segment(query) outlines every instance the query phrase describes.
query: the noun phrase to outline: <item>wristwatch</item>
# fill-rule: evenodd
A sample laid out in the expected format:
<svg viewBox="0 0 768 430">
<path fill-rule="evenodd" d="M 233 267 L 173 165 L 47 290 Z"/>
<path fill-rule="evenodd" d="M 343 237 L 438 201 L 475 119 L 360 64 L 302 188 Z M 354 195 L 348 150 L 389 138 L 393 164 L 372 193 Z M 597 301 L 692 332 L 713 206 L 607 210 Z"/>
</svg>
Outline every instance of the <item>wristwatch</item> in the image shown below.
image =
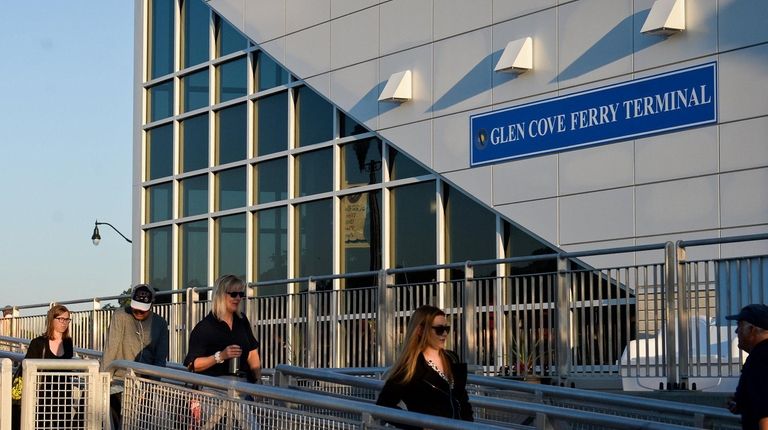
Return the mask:
<svg viewBox="0 0 768 430">
<path fill-rule="evenodd" d="M 221 358 L 221 351 L 216 351 L 214 355 L 214 359 L 217 364 L 219 364 L 224 363 L 224 359 Z"/>
</svg>

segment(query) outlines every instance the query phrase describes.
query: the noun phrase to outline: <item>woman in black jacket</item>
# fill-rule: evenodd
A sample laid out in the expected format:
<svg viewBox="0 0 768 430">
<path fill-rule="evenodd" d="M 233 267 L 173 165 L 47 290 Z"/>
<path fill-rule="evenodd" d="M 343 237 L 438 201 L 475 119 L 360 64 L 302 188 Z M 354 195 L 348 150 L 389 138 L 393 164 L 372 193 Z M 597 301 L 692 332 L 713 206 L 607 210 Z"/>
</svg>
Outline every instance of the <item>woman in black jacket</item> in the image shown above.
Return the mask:
<svg viewBox="0 0 768 430">
<path fill-rule="evenodd" d="M 466 389 L 467 371 L 466 363 L 460 363 L 455 353 L 444 348 L 450 328 L 447 324 L 445 313 L 437 307 L 426 305 L 417 309 L 411 316 L 400 356 L 388 375 L 385 385 L 376 401 L 378 405 L 396 407 L 401 400 L 410 411 L 469 421 L 473 421 L 473 414 Z"/>
</svg>

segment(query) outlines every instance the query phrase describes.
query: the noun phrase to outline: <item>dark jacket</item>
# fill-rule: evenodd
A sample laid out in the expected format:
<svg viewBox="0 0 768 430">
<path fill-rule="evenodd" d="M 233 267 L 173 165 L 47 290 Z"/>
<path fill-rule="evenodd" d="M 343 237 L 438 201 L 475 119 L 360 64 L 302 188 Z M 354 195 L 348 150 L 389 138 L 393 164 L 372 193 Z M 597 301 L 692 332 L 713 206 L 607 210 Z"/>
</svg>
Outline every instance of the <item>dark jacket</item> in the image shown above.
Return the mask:
<svg viewBox="0 0 768 430">
<path fill-rule="evenodd" d="M 56 356 L 53 351 L 51 351 L 49 347 L 48 338 L 44 336 L 39 336 L 39 337 L 32 339 L 26 353 L 24 358 L 37 359 L 45 358 L 46 359 L 69 359 L 73 357 L 73 342 L 71 338 L 63 339 L 63 347 L 64 351 L 62 356 Z"/>
<path fill-rule="evenodd" d="M 453 388 L 434 370 L 427 363 L 422 354 L 419 356 L 414 376 L 408 384 L 393 383 L 391 379 L 387 380 L 377 400 L 377 405 L 396 407 L 401 400 L 409 411 L 469 421 L 473 421 L 473 413 L 466 390 L 467 372 L 467 363 L 460 363 L 456 354 L 451 351 L 446 351 L 451 359 L 451 369 L 453 374 L 454 384 Z"/>
<path fill-rule="evenodd" d="M 233 320 L 233 326 L 231 330 L 226 322 L 217 319 L 212 313 L 210 313 L 194 327 L 190 335 L 188 351 L 183 364 L 189 369 L 197 358 L 214 355 L 215 352 L 220 351 L 230 345 L 235 344 L 240 346 L 243 352 L 240 362 L 240 369 L 246 376 L 251 383 L 256 381 L 247 361 L 248 353 L 259 348 L 259 343 L 255 338 L 249 321 L 244 315 L 235 313 Z M 228 374 L 228 363 L 219 363 L 199 373 L 211 376 L 223 376 Z"/>
<path fill-rule="evenodd" d="M 742 415 L 742 429 L 747 430 L 755 430 L 759 428 L 759 420 L 768 417 L 768 340 L 764 340 L 753 347 L 744 364 L 736 391 L 735 398 L 739 413 Z"/>
</svg>

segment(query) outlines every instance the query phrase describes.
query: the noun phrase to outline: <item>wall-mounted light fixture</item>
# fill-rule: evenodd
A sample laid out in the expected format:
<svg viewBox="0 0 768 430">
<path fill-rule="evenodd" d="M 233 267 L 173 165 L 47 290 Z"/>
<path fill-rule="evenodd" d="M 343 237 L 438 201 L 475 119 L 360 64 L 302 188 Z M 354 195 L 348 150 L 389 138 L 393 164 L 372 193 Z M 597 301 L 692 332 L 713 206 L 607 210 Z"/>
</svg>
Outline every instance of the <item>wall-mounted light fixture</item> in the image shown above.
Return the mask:
<svg viewBox="0 0 768 430">
<path fill-rule="evenodd" d="M 114 226 L 109 223 L 105 222 L 98 222 L 96 219 L 92 237 L 92 241 L 95 246 L 99 245 L 101 239 L 99 230 L 98 225 L 106 225 L 110 227 L 122 237 L 129 243 L 132 243 L 132 241 L 118 230 Z"/>
<path fill-rule="evenodd" d="M 377 101 L 388 101 L 401 103 L 412 99 L 412 75 L 410 70 L 405 70 L 391 75 L 386 84 Z"/>
<path fill-rule="evenodd" d="M 532 46 L 533 42 L 531 37 L 527 37 L 515 40 L 508 43 L 494 69 L 495 72 L 502 72 L 521 73 L 533 69 L 533 50 Z"/>
<path fill-rule="evenodd" d="M 641 33 L 657 35 L 669 35 L 680 32 L 686 29 L 685 18 L 685 0 L 656 0 L 652 6 L 648 15 L 641 29 Z"/>
</svg>

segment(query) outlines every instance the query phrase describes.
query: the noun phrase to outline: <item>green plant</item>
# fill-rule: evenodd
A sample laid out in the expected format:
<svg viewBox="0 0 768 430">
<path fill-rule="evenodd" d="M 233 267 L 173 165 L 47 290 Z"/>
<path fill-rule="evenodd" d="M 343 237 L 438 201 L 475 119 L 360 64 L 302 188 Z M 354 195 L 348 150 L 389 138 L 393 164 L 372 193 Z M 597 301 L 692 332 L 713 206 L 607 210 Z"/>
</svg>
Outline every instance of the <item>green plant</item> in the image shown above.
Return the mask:
<svg viewBox="0 0 768 430">
<path fill-rule="evenodd" d="M 530 373 L 534 371 L 534 368 L 541 356 L 540 348 L 541 342 L 540 338 L 535 340 L 516 337 L 513 342 L 512 355 L 511 353 L 515 373 L 526 379 Z"/>
</svg>

